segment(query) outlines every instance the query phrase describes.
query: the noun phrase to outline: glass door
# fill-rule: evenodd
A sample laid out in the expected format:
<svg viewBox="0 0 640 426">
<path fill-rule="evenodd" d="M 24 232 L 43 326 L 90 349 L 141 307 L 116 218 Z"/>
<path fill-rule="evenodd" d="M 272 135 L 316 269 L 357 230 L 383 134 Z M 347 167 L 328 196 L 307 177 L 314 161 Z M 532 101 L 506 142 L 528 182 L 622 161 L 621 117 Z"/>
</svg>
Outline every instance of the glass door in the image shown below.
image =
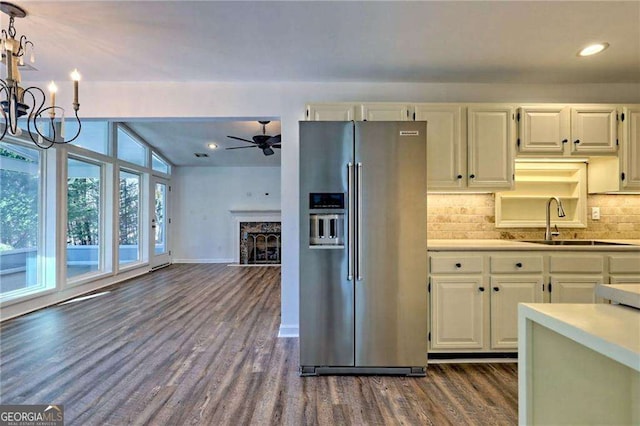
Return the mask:
<svg viewBox="0 0 640 426">
<path fill-rule="evenodd" d="M 169 212 L 169 202 L 170 186 L 168 180 L 156 177 L 152 177 L 152 200 L 150 212 L 151 216 L 150 220 L 151 228 L 151 268 L 153 269 L 171 264 L 171 252 L 169 244 L 169 227 L 170 223 Z"/>
</svg>

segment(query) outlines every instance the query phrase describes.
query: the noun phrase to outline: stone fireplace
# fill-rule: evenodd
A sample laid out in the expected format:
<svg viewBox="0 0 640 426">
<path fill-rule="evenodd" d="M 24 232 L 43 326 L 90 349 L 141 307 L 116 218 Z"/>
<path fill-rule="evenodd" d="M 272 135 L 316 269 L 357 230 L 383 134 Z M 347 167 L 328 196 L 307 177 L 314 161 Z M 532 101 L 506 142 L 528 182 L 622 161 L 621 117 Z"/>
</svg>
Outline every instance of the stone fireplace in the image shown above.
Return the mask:
<svg viewBox="0 0 640 426">
<path fill-rule="evenodd" d="M 282 255 L 281 246 L 281 215 L 280 210 L 257 209 L 253 210 L 247 209 L 230 210 L 232 221 L 232 241 L 234 245 L 234 262 L 241 265 L 280 264 Z"/>
<path fill-rule="evenodd" d="M 281 222 L 240 222 L 239 264 L 280 264 L 281 254 L 281 237 L 280 232 L 281 226 Z"/>
</svg>

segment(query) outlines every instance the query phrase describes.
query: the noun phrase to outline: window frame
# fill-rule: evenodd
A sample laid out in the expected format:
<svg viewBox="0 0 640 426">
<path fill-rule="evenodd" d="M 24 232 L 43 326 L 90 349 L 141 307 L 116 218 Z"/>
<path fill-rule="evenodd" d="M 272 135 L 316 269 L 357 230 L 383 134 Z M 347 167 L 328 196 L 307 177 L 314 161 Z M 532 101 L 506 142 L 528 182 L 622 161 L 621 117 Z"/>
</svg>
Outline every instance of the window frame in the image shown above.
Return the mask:
<svg viewBox="0 0 640 426">
<path fill-rule="evenodd" d="M 152 171 L 151 156 L 152 147 L 147 143 L 125 124 L 118 122 L 113 124 L 113 138 L 115 142 L 113 145 L 113 158 L 118 162 L 130 166 L 143 168 Z M 142 147 L 144 151 L 144 157 L 143 164 L 140 164 L 123 159 L 119 157 L 120 142 L 118 136 L 120 130 L 126 134 L 131 139 Z"/>
<path fill-rule="evenodd" d="M 40 159 L 39 216 L 39 246 L 42 254 L 38 256 L 40 281 L 46 284 L 38 290 L 5 298 L 0 297 L 0 308 L 17 306 L 23 303 L 33 304 L 38 298 L 47 306 L 70 297 L 117 282 L 117 276 L 123 273 L 121 280 L 138 270 L 146 273 L 151 262 L 150 246 L 152 242 L 150 214 L 154 208 L 151 204 L 152 179 L 156 176 L 165 179 L 170 186 L 174 165 L 152 146 L 118 121 L 110 119 L 91 119 L 97 121 L 106 121 L 108 128 L 107 155 L 71 143 L 56 146 L 46 150 L 37 148 L 26 136 L 16 137 L 6 135 L 2 142 L 12 143 L 40 151 Z M 68 165 L 69 158 L 98 165 L 101 169 L 100 237 L 101 263 L 99 271 L 67 277 L 67 247 Z M 139 244 L 141 252 L 139 261 L 128 263 L 120 267 L 118 255 L 119 239 L 119 173 L 120 169 L 140 175 L 140 221 Z M 145 167 L 117 158 L 117 138 L 118 126 L 123 127 L 127 133 L 145 148 Z M 168 174 L 152 169 L 152 153 L 168 164 Z M 171 236 L 166 234 L 167 244 Z M 77 289 L 84 286 L 83 290 Z"/>
<path fill-rule="evenodd" d="M 36 258 L 36 267 L 37 285 L 11 291 L 4 293 L 0 293 L 0 307 L 56 292 L 57 288 L 55 277 L 55 264 L 53 271 L 46 262 L 48 255 L 51 251 L 51 244 L 46 243 L 52 239 L 47 239 L 47 220 L 50 216 L 47 211 L 46 189 L 50 178 L 48 173 L 49 169 L 47 166 L 48 160 L 47 152 L 40 150 L 24 138 L 12 136 L 7 134 L 0 144 L 16 145 L 20 147 L 32 149 L 38 152 L 38 168 L 39 180 L 37 193 L 38 201 L 38 227 L 36 239 L 37 243 Z M 50 232 L 55 235 L 55 232 L 51 231 Z"/>
<path fill-rule="evenodd" d="M 144 172 L 132 169 L 124 165 L 118 165 L 117 178 L 118 184 L 117 189 L 118 193 L 117 202 L 116 226 L 115 227 L 117 235 L 114 239 L 116 247 L 117 260 L 114 264 L 118 271 L 124 271 L 135 268 L 149 262 L 145 255 L 144 244 L 146 240 L 146 236 L 144 224 L 145 207 L 146 203 L 144 202 L 146 193 L 145 189 L 147 180 Z M 120 186 L 120 177 L 122 172 L 133 174 L 138 176 L 138 219 L 137 223 L 138 229 L 138 257 L 136 261 L 130 262 L 123 264 L 120 259 L 119 253 L 120 245 L 120 198 L 119 194 Z"/>
<path fill-rule="evenodd" d="M 60 214 L 60 220 L 63 224 L 63 233 L 64 237 L 62 243 L 65 248 L 59 257 L 64 259 L 60 265 L 60 269 L 64 272 L 60 275 L 64 278 L 65 287 L 74 287 L 113 274 L 112 247 L 113 233 L 109 235 L 105 231 L 111 227 L 110 225 L 113 221 L 113 215 L 106 214 L 108 204 L 113 202 L 109 190 L 112 185 L 112 165 L 91 156 L 84 156 L 74 152 L 68 152 L 64 159 L 65 166 L 64 171 L 64 191 L 62 191 L 64 200 L 61 204 L 64 205 L 64 215 Z M 98 223 L 98 231 L 99 239 L 98 248 L 99 252 L 98 259 L 98 270 L 92 271 L 72 276 L 68 276 L 67 242 L 68 232 L 67 228 L 68 214 L 68 181 L 69 177 L 68 168 L 68 162 L 70 159 L 83 162 L 100 167 L 100 201 Z"/>
</svg>

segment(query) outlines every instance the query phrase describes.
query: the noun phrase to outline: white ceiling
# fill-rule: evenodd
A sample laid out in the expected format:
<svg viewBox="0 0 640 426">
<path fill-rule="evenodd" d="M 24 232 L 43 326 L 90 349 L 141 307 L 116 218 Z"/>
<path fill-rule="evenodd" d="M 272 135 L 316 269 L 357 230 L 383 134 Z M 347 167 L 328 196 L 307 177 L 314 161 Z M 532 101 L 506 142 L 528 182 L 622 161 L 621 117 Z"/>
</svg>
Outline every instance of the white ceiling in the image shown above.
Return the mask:
<svg viewBox="0 0 640 426">
<path fill-rule="evenodd" d="M 226 136 L 230 135 L 252 140 L 253 135 L 262 134 L 262 127 L 257 121 L 237 120 L 193 120 L 154 121 L 135 121 L 126 123 L 128 127 L 152 145 L 157 146 L 163 155 L 170 159 L 174 165 L 183 166 L 205 166 L 246 167 L 250 166 L 263 167 L 280 167 L 280 150 L 274 148 L 274 154 L 266 157 L 259 148 L 250 148 L 225 151 L 225 147 L 254 146 L 248 143 L 231 139 Z M 280 121 L 271 121 L 265 128 L 267 135 L 274 136 L 280 134 Z M 210 143 L 215 143 L 219 147 L 213 151 L 206 147 Z M 196 153 L 207 153 L 210 157 L 202 158 L 194 157 Z"/>
<path fill-rule="evenodd" d="M 36 71 L 25 71 L 22 78 L 28 81 L 67 80 L 70 64 L 82 71 L 83 79 L 93 81 L 304 81 L 536 83 L 640 83 L 640 1 L 450 1 L 384 2 L 284 1 L 18 1 L 30 14 L 16 21 L 17 34 L 26 34 L 36 45 Z M 175 164 L 181 164 L 183 157 L 172 157 L 171 141 L 184 122 L 172 127 L 164 122 L 164 132 L 156 131 L 154 140 Z M 606 41 L 612 46 L 600 55 L 588 58 L 576 57 L 578 49 L 592 41 Z M 197 123 L 190 123 L 193 133 L 216 137 L 231 130 L 212 130 L 221 122 L 209 122 L 201 132 L 196 132 Z M 2 14 L 2 28 L 7 26 L 7 18 Z M 152 131 L 146 122 L 144 131 Z"/>
</svg>

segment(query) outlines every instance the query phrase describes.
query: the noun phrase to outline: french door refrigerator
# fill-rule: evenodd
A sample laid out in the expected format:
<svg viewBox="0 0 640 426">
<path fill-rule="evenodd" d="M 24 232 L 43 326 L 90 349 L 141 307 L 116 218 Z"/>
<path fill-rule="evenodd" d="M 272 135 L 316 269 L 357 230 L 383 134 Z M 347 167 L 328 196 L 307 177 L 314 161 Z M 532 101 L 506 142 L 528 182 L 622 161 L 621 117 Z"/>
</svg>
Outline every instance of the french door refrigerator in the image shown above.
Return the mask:
<svg viewBox="0 0 640 426">
<path fill-rule="evenodd" d="M 299 122 L 300 143 L 300 375 L 336 374 L 396 374 L 418 376 L 424 375 L 427 361 L 427 278 L 426 213 L 426 122 L 306 122 Z"/>
</svg>

